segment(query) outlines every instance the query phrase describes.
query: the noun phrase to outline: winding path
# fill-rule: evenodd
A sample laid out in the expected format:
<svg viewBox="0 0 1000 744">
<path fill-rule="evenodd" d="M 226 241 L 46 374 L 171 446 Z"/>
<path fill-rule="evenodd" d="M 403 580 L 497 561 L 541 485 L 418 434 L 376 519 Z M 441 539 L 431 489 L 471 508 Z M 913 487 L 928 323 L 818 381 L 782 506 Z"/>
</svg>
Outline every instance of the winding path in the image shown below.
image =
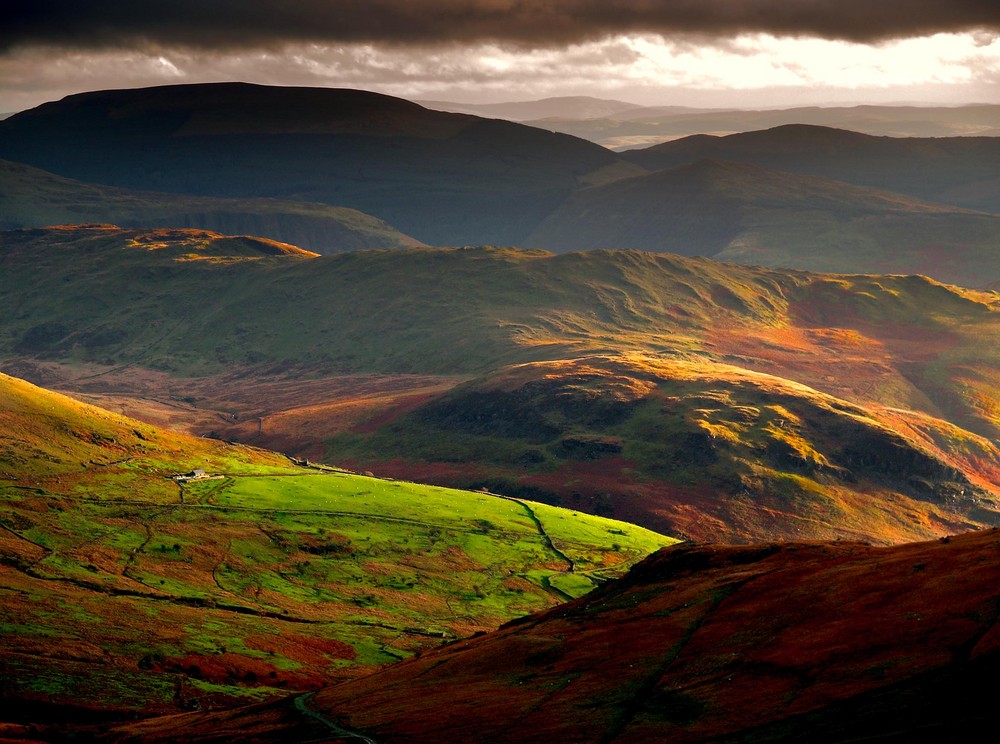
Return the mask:
<svg viewBox="0 0 1000 744">
<path fill-rule="evenodd" d="M 308 703 L 316 693 L 314 691 L 297 696 L 294 700 L 294 705 L 296 710 L 302 714 L 317 721 L 325 726 L 338 736 L 347 739 L 357 739 L 370 744 L 378 744 L 375 740 L 361 734 L 347 730 L 337 724 L 309 707 Z"/>
</svg>

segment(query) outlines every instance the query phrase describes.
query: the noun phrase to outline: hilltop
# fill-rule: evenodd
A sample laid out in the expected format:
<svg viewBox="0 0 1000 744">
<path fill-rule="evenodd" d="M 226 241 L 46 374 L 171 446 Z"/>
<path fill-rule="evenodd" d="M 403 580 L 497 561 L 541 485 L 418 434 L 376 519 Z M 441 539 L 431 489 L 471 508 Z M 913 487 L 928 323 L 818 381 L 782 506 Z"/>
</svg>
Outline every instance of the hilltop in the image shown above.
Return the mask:
<svg viewBox="0 0 1000 744">
<path fill-rule="evenodd" d="M 137 736 L 152 743 L 196 734 L 199 741 L 222 741 L 250 733 L 263 742 L 332 735 L 316 726 L 317 716 L 345 734 L 392 741 L 647 742 L 789 741 L 840 742 L 860 739 L 883 742 L 977 738 L 990 726 L 990 680 L 997 661 L 996 589 L 1000 535 L 996 530 L 941 541 L 878 549 L 856 543 L 766 544 L 742 547 L 680 545 L 652 555 L 623 578 L 579 600 L 361 679 L 271 706 L 164 718 L 120 726 L 105 738 L 116 742 Z"/>
<path fill-rule="evenodd" d="M 305 202 L 292 202 L 275 199 L 230 199 L 188 196 L 118 188 L 80 182 L 17 163 L 0 160 L 0 199 L 3 205 L 0 215 L 0 229 L 83 223 L 110 223 L 132 228 L 192 228 L 242 235 L 254 235 L 296 245 L 322 254 L 368 248 L 385 248 L 420 245 L 418 241 L 403 234 L 381 221 L 355 210 Z"/>
<path fill-rule="evenodd" d="M 723 136 L 695 135 L 644 149 L 622 153 L 622 157 L 648 170 L 660 170 L 706 159 L 744 162 L 775 170 L 822 177 L 970 209 L 1000 213 L 1000 179 L 996 176 L 1000 162 L 1000 137 L 957 137 L 899 138 L 871 135 L 834 128 L 801 124 L 788 124 L 769 129 Z"/>
<path fill-rule="evenodd" d="M 580 185 L 639 171 L 602 147 L 572 137 L 498 120 L 432 111 L 401 99 L 363 91 L 319 88 L 284 88 L 232 83 L 223 83 L 84 93 L 49 103 L 0 121 L 0 156 L 74 179 L 118 187 L 226 197 L 266 197 L 350 207 L 374 216 L 423 242 L 435 244 L 517 243 L 561 200 Z"/>
<path fill-rule="evenodd" d="M 707 256 L 725 261 L 844 273 L 920 273 L 963 286 L 981 286 L 1000 276 L 1000 217 L 921 201 L 913 198 L 821 178 L 771 170 L 744 163 L 700 160 L 693 163 L 578 191 L 546 218 L 524 242 L 525 246 L 557 251 L 620 248 Z"/>
<path fill-rule="evenodd" d="M 381 468 L 402 477 L 491 488 L 643 524 L 669 534 L 700 541 L 757 542 L 772 539 L 863 539 L 891 544 L 993 525 L 1000 521 L 1000 452 L 990 440 L 969 434 L 943 421 L 855 405 L 783 379 L 722 364 L 634 356 L 621 358 L 597 357 L 511 366 L 462 386 L 374 429 L 361 427 L 328 440 L 328 459 Z"/>
<path fill-rule="evenodd" d="M 358 675 L 452 639 L 495 628 L 502 622 L 588 592 L 672 539 L 629 525 L 526 501 L 380 479 L 328 468 L 297 466 L 284 456 L 253 448 L 163 431 L 0 374 L 0 620 L 4 628 L 0 649 L 3 722 L 84 721 L 262 700 Z"/>
</svg>

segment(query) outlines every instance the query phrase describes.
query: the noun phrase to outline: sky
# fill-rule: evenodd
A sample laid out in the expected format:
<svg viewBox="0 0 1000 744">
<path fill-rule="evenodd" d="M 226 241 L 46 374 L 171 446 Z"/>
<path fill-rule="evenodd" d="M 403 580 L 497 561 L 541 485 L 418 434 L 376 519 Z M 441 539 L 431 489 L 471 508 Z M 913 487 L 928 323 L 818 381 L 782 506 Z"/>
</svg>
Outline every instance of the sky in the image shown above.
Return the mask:
<svg viewBox="0 0 1000 744">
<path fill-rule="evenodd" d="M 1000 0 L 0 0 L 0 112 L 14 112 L 85 90 L 235 80 L 268 84 L 361 88 L 413 99 L 482 102 L 529 100 L 553 96 L 588 95 L 650 105 L 763 108 L 849 103 L 1000 103 Z"/>
</svg>

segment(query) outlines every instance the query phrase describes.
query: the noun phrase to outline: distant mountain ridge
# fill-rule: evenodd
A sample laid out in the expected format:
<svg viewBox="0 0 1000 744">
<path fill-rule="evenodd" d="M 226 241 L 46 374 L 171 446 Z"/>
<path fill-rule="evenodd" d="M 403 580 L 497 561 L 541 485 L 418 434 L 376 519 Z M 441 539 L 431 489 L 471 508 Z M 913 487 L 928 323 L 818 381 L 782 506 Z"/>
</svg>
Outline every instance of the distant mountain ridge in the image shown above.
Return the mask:
<svg viewBox="0 0 1000 744">
<path fill-rule="evenodd" d="M 798 124 L 835 127 L 877 136 L 906 137 L 964 137 L 1000 135 L 1000 106 L 993 104 L 971 104 L 960 106 L 896 105 L 817 106 L 756 110 L 734 109 L 689 109 L 673 106 L 657 106 L 634 108 L 612 113 L 600 118 L 584 118 L 568 115 L 529 123 L 581 137 L 616 150 L 633 149 L 704 133 L 723 135 L 760 130 L 790 124 Z"/>
<path fill-rule="evenodd" d="M 1000 138 L 962 137 L 928 139 L 877 137 L 825 127 L 795 124 L 728 137 L 700 135 L 621 155 L 575 138 L 509 122 L 429 110 L 411 102 L 362 91 L 257 86 L 233 83 L 84 93 L 0 121 L 0 155 L 84 181 L 182 194 L 245 199 L 262 197 L 349 207 L 381 219 L 420 242 L 441 245 L 519 245 L 571 250 L 601 246 L 711 255 L 727 260 L 828 271 L 926 273 L 940 280 L 982 286 L 994 281 L 995 226 L 989 217 L 962 213 L 962 209 L 1000 214 Z M 152 224 L 205 228 L 267 235 L 323 250 L 315 228 L 297 229 L 305 217 L 280 220 L 266 209 L 235 210 L 233 219 L 186 207 L 168 215 L 147 211 Z M 712 177 L 692 169 L 669 176 L 648 174 L 704 161 L 743 163 L 772 171 L 751 176 L 716 171 Z M 108 214 L 82 220 L 141 226 L 139 216 Z M 958 208 L 906 207 L 887 203 L 904 197 Z M 536 102 L 540 105 L 598 105 L 585 98 Z M 841 185 L 808 185 L 803 176 L 832 179 Z M 371 247 L 371 240 L 345 241 L 353 247 Z M 858 186 L 894 194 L 860 194 Z M 52 201 L 60 201 L 60 188 L 52 188 Z M 753 193 L 766 185 L 767 199 Z"/>
<path fill-rule="evenodd" d="M 796 174 L 818 176 L 908 195 L 927 200 L 983 211 L 1000 212 L 1000 137 L 903 138 L 879 137 L 828 127 L 795 124 L 721 137 L 697 135 L 622 154 L 624 158 L 649 170 L 670 168 L 704 159 L 738 161 Z"/>
<path fill-rule="evenodd" d="M 622 101 L 605 99 L 588 96 L 562 96 L 529 101 L 515 101 L 503 103 L 491 103 L 469 104 L 442 101 L 420 100 L 415 102 L 431 109 L 513 120 L 522 122 L 555 118 L 589 119 L 625 115 L 630 112 L 643 111 L 643 106 Z"/>
</svg>

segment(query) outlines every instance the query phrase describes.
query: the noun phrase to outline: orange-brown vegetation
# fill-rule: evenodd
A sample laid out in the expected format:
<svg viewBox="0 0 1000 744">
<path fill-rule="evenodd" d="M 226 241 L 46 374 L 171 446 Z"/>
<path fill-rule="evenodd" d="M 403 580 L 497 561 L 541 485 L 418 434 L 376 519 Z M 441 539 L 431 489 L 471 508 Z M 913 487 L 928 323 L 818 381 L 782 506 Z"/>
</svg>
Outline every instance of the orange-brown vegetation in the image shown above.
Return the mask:
<svg viewBox="0 0 1000 744">
<path fill-rule="evenodd" d="M 862 737 L 878 741 L 963 740 L 987 729 L 992 675 L 1000 653 L 997 584 L 1000 579 L 1000 532 L 994 530 L 930 542 L 880 549 L 857 543 L 766 544 L 742 547 L 682 545 L 652 555 L 624 578 L 574 602 L 510 624 L 489 635 L 460 642 L 350 683 L 328 688 L 306 701 L 309 708 L 344 728 L 383 742 L 562 741 L 592 742 L 841 741 Z M 304 736 L 308 720 L 287 701 L 280 715 L 271 707 L 164 718 L 118 727 L 111 737 L 140 736 L 152 742 L 197 733 L 201 741 L 218 741 L 244 727 L 266 742 Z"/>
</svg>

